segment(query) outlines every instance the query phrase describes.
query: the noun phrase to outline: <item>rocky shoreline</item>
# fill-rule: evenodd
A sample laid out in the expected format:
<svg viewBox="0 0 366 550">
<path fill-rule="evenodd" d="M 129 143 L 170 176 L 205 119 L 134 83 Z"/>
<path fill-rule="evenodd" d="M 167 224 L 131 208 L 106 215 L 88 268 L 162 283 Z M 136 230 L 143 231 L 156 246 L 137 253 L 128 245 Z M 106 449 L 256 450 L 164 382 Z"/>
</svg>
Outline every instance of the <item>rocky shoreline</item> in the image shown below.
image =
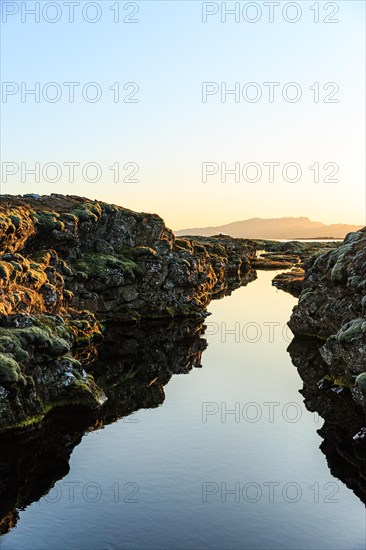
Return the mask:
<svg viewBox="0 0 366 550">
<path fill-rule="evenodd" d="M 179 318 L 202 319 L 208 314 L 206 308 L 211 299 L 219 297 L 254 279 L 256 275 L 251 263 L 257 253 L 253 241 L 222 236 L 210 238 L 175 238 L 159 216 L 134 212 L 117 206 L 78 197 L 57 195 L 32 196 L 2 196 L 0 203 L 0 429 L 26 427 L 38 422 L 55 407 L 84 403 L 88 406 L 97 406 L 107 400 L 103 389 L 96 384 L 88 369 L 96 357 L 96 346 L 102 338 L 103 326 L 110 322 L 133 322 Z"/>
<path fill-rule="evenodd" d="M 5 431 L 1 434 L 0 455 L 0 535 L 6 533 L 16 525 L 19 511 L 39 499 L 53 487 L 55 483 L 69 472 L 69 462 L 72 451 L 80 442 L 85 433 L 99 429 L 139 410 L 159 407 L 165 400 L 165 387 L 174 375 L 189 374 L 193 369 L 201 367 L 201 356 L 207 345 L 203 335 L 203 324 L 200 320 L 178 319 L 169 321 L 142 321 L 138 324 L 125 323 L 118 325 L 109 325 L 98 347 L 98 358 L 90 368 L 96 384 L 103 388 L 109 399 L 99 407 L 71 406 L 55 410 L 37 425 L 37 429 L 12 432 Z M 138 422 L 138 415 L 131 418 L 131 422 Z"/>
<path fill-rule="evenodd" d="M 274 285 L 300 298 L 289 322 L 295 337 L 288 350 L 304 384 L 302 392 L 307 408 L 320 414 L 325 421 L 319 433 L 324 439 L 321 448 L 334 475 L 343 481 L 365 502 L 366 384 L 365 360 L 366 356 L 366 229 L 347 236 L 343 243 L 318 243 L 253 241 L 220 235 L 213 237 L 175 237 L 159 216 L 133 212 L 117 206 L 75 197 L 47 196 L 4 197 L 0 199 L 0 406 L 0 535 L 15 526 L 20 509 L 41 497 L 57 480 L 68 472 L 70 454 L 86 432 L 107 425 L 142 408 L 155 408 L 164 402 L 164 388 L 173 375 L 186 373 L 201 366 L 201 357 L 206 347 L 204 320 L 210 300 L 221 297 L 254 280 L 258 269 L 286 270 L 274 277 Z"/>
<path fill-rule="evenodd" d="M 343 243 L 334 250 L 318 257 L 311 258 L 307 263 L 302 292 L 288 324 L 296 337 L 311 337 L 322 340 L 323 344 L 319 351 L 327 370 L 326 378 L 341 389 L 348 389 L 352 394 L 355 401 L 366 408 L 366 281 L 365 276 L 366 268 L 366 229 L 347 235 Z"/>
<path fill-rule="evenodd" d="M 339 243 L 334 241 L 318 242 L 288 241 L 287 242 L 255 240 L 258 250 L 262 251 L 253 263 L 253 267 L 257 269 L 270 270 L 279 270 L 286 269 L 291 270 L 279 274 L 274 277 L 272 284 L 277 287 L 291 294 L 295 297 L 299 297 L 303 287 L 306 263 L 308 259 L 325 253 L 338 247 Z"/>
<path fill-rule="evenodd" d="M 188 319 L 192 322 L 204 320 L 210 300 L 218 298 L 255 279 L 257 269 L 287 269 L 274 278 L 273 285 L 300 297 L 289 324 L 296 337 L 314 337 L 325 340 L 319 352 L 328 367 L 328 377 L 341 386 L 349 388 L 358 404 L 365 405 L 366 374 L 364 365 L 366 350 L 366 305 L 364 272 L 366 263 L 366 229 L 349 235 L 343 243 L 321 243 L 254 241 L 221 235 L 213 237 L 175 237 L 158 215 L 133 212 L 121 207 L 78 197 L 57 195 L 2 196 L 0 202 L 0 430 L 34 426 L 55 408 L 84 405 L 91 408 L 100 406 L 107 400 L 103 385 L 96 382 L 91 370 L 98 357 L 98 349 L 111 324 Z"/>
</svg>

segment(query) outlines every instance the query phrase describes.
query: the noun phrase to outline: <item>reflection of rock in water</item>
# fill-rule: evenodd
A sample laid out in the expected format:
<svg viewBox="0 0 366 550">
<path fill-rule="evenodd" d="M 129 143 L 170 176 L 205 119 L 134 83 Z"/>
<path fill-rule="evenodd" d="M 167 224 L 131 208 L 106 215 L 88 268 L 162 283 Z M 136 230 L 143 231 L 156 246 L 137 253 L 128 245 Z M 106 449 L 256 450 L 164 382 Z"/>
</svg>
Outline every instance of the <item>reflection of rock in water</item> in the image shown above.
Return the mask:
<svg viewBox="0 0 366 550">
<path fill-rule="evenodd" d="M 103 388 L 108 398 L 107 402 L 96 413 L 101 421 L 109 423 L 120 417 L 142 408 L 151 408 L 161 405 L 164 400 L 163 386 L 168 383 L 173 374 L 187 374 L 192 368 L 201 366 L 201 355 L 207 344 L 201 336 L 203 329 L 202 322 L 195 325 L 190 320 L 185 323 L 157 324 L 139 324 L 132 328 L 130 324 L 109 327 L 98 360 L 93 367 L 93 373 L 97 384 Z"/>
<path fill-rule="evenodd" d="M 295 338 L 288 348 L 293 363 L 296 367 L 303 381 L 303 388 L 301 392 L 304 397 L 305 405 L 309 411 L 316 412 L 324 419 L 324 424 L 318 432 L 323 439 L 320 448 L 326 457 L 328 465 L 333 476 L 340 479 L 348 487 L 366 504 L 366 438 L 355 442 L 354 437 L 366 424 L 365 410 L 356 406 L 349 389 L 333 383 L 327 378 L 328 370 L 327 365 L 322 359 L 318 349 L 322 344 L 312 339 L 304 340 Z"/>
<path fill-rule="evenodd" d="M 80 409 L 76 415 L 73 410 L 56 412 L 51 415 L 34 431 L 16 435 L 1 436 L 0 447 L 0 534 L 8 532 L 15 525 L 18 518 L 18 510 L 38 500 L 53 487 L 55 483 L 69 472 L 69 461 L 72 451 L 80 442 L 85 431 L 103 426 L 142 408 L 152 408 L 161 405 L 165 398 L 163 388 L 174 374 L 188 373 L 192 368 L 200 366 L 202 352 L 207 344 L 201 336 L 203 332 L 203 324 L 191 322 L 182 323 L 172 322 L 171 324 L 141 323 L 136 326 L 124 325 L 109 327 L 93 370 L 96 382 L 102 386 L 108 399 L 98 410 Z"/>
<path fill-rule="evenodd" d="M 17 509 L 22 508 L 41 498 L 53 486 L 56 481 L 66 475 L 69 470 L 69 458 L 74 447 L 80 442 L 83 428 L 81 424 L 72 428 L 69 422 L 63 431 L 62 424 L 57 422 L 53 425 L 47 422 L 44 426 L 34 432 L 3 440 L 0 443 L 0 533 L 6 532 L 15 525 L 18 516 Z"/>
</svg>

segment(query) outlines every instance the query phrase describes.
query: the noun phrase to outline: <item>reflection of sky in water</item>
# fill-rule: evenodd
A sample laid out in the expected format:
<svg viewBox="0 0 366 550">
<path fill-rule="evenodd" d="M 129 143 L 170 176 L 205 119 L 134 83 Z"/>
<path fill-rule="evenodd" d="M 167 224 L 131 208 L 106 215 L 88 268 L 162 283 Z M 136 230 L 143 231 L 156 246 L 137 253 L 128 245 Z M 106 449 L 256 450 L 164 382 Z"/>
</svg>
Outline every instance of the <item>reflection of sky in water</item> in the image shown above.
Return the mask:
<svg viewBox="0 0 366 550">
<path fill-rule="evenodd" d="M 212 314 L 207 321 L 211 333 L 226 322 L 227 331 L 253 322 L 263 331 L 259 342 L 248 342 L 255 337 L 254 326 L 235 344 L 235 334 L 227 334 L 224 344 L 222 329 L 208 337 L 208 347 L 203 356 L 203 367 L 185 376 L 175 376 L 166 388 L 166 401 L 161 408 L 136 412 L 137 422 L 120 421 L 100 431 L 88 434 L 72 454 L 70 475 L 57 483 L 61 496 L 57 503 L 50 503 L 43 499 L 22 512 L 16 530 L 2 540 L 5 548 L 105 548 L 364 548 L 365 520 L 363 504 L 341 482 L 331 476 L 324 456 L 318 448 L 321 440 L 316 431 L 323 424 L 311 413 L 306 411 L 299 393 L 302 383 L 286 351 L 287 343 L 280 335 L 296 299 L 270 285 L 274 272 L 259 272 L 259 279 L 222 300 L 213 302 L 210 307 Z M 202 486 L 203 482 L 226 483 L 228 489 L 253 483 L 245 501 L 241 494 L 239 503 L 232 494 L 221 503 L 220 492 L 207 498 L 207 503 L 202 503 Z M 84 502 L 80 489 L 90 482 L 99 483 L 103 495 L 98 503 Z M 293 482 L 301 490 L 298 502 L 286 502 L 282 495 L 283 486 Z M 132 490 L 122 486 L 129 481 L 139 484 L 138 503 L 122 502 Z M 227 416 L 225 423 L 221 421 L 220 408 L 234 409 L 236 401 L 243 414 L 237 423 L 233 414 Z M 216 403 L 219 411 L 202 422 L 202 406 L 204 402 Z M 75 502 L 69 502 L 67 482 L 75 482 Z M 280 323 L 274 330 L 274 342 L 269 342 L 269 328 L 263 323 Z M 274 489 L 274 503 L 269 502 L 268 482 L 279 483 Z M 255 497 L 254 488 L 259 486 L 262 494 L 257 503 L 247 501 Z M 115 483 L 120 485 L 120 502 L 114 503 Z M 273 422 L 269 422 L 269 402 L 274 403 Z M 300 417 L 297 423 L 285 421 L 283 417 L 293 418 L 296 414 Z M 288 499 L 295 498 L 295 489 L 288 488 Z M 315 488 L 319 489 L 319 502 L 315 502 Z M 257 414 L 262 415 L 257 422 L 249 422 Z M 328 498 L 339 502 L 323 502 Z M 89 499 L 95 494 L 90 489 Z M 333 489 L 340 489 L 332 496 Z"/>
</svg>

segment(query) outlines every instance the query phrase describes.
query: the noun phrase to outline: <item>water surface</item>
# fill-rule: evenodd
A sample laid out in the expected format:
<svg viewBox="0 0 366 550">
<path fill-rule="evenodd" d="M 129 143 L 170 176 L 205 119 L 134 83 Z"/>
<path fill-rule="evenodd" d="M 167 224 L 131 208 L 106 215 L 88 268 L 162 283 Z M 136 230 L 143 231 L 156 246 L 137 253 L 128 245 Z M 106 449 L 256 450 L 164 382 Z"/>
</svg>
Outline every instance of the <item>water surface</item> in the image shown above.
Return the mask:
<svg viewBox="0 0 366 550">
<path fill-rule="evenodd" d="M 304 385 L 286 350 L 292 337 L 285 327 L 296 299 L 270 285 L 274 272 L 258 272 L 258 279 L 225 298 L 211 303 L 206 333 L 208 345 L 202 356 L 202 369 L 193 362 L 180 370 L 188 374 L 173 376 L 164 389 L 165 397 L 158 388 L 154 403 L 150 404 L 140 394 L 141 406 L 148 407 L 105 427 L 86 434 L 71 453 L 69 474 L 58 480 L 48 494 L 21 511 L 16 527 L 0 540 L 3 549 L 94 548 L 158 549 L 162 548 L 297 549 L 360 549 L 365 547 L 365 507 L 352 490 L 331 474 L 325 455 L 319 448 L 323 440 L 317 432 L 324 422 L 316 413 L 307 411 L 299 391 Z M 159 357 L 159 341 L 149 351 Z M 75 443 L 69 440 L 70 452 Z"/>
</svg>

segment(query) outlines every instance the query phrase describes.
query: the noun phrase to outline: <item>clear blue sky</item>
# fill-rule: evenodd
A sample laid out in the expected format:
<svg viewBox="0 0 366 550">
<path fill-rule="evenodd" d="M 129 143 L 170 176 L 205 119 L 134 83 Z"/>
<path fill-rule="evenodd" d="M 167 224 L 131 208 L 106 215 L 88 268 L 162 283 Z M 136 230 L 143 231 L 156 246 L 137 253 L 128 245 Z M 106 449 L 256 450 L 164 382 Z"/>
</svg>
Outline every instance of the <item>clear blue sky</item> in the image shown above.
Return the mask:
<svg viewBox="0 0 366 550">
<path fill-rule="evenodd" d="M 50 183 L 43 179 L 37 184 L 30 175 L 22 182 L 20 172 L 2 182 L 2 193 L 72 193 L 117 203 L 132 209 L 160 213 L 171 228 L 218 224 L 253 217 L 305 216 L 325 222 L 365 223 L 364 94 L 365 72 L 364 45 L 365 5 L 363 1 L 342 1 L 330 4 L 339 6 L 338 23 L 326 25 L 323 20 L 334 8 L 325 9 L 326 2 L 319 2 L 320 23 L 314 23 L 313 2 L 299 1 L 303 14 L 297 23 L 287 23 L 282 15 L 283 1 L 276 9 L 274 22 L 270 23 L 267 9 L 261 1 L 262 17 L 257 23 L 235 22 L 232 15 L 222 24 L 219 13 L 208 17 L 207 23 L 202 22 L 202 3 L 198 1 L 139 1 L 138 23 L 113 23 L 112 0 L 98 2 L 102 18 L 94 25 L 83 20 L 80 9 L 89 3 L 81 0 L 75 8 L 75 22 L 70 24 L 68 9 L 63 1 L 57 2 L 62 19 L 54 24 L 28 16 L 21 22 L 21 3 L 1 1 L 3 10 L 20 9 L 2 24 L 2 80 L 32 87 L 38 81 L 41 88 L 50 81 L 61 85 L 62 98 L 55 103 L 29 98 L 22 104 L 20 92 L 10 96 L 2 104 L 2 162 L 25 163 L 28 168 L 38 161 L 41 166 L 53 161 L 63 167 L 61 181 Z M 235 164 L 279 162 L 282 166 L 289 162 L 297 162 L 303 169 L 302 179 L 296 183 L 285 181 L 280 175 L 271 183 L 264 168 L 262 179 L 255 183 L 228 177 L 226 184 L 220 181 L 220 175 L 211 176 L 205 184 L 201 179 L 202 162 Z M 202 82 L 226 82 L 228 89 L 238 83 L 258 82 L 265 94 L 264 82 L 280 82 L 275 103 L 269 103 L 266 96 L 256 103 L 235 102 L 232 95 L 223 104 L 218 93 L 203 104 L 201 97 Z M 96 162 L 102 167 L 102 178 L 96 183 L 85 182 L 80 168 L 76 168 L 75 182 L 71 183 L 64 162 Z M 138 103 L 114 103 L 110 86 L 115 83 L 137 82 L 139 86 Z M 339 103 L 314 103 L 310 86 L 315 83 L 337 82 Z M 310 168 L 315 162 L 339 164 L 338 183 L 316 182 Z M 117 162 L 122 165 L 132 162 L 139 164 L 138 182 L 114 182 L 110 166 Z M 104 94 L 98 103 L 89 103 L 82 98 L 80 88 L 88 82 L 97 82 Z M 282 84 L 298 82 L 304 94 L 298 103 L 285 102 L 281 96 Z M 71 105 L 64 82 L 81 82 L 75 93 L 75 102 Z M 120 1 L 121 20 L 135 8 Z M 54 8 L 49 8 L 48 18 L 56 17 Z M 27 1 L 29 10 L 36 3 Z M 249 2 L 240 2 L 241 9 Z"/>
</svg>

